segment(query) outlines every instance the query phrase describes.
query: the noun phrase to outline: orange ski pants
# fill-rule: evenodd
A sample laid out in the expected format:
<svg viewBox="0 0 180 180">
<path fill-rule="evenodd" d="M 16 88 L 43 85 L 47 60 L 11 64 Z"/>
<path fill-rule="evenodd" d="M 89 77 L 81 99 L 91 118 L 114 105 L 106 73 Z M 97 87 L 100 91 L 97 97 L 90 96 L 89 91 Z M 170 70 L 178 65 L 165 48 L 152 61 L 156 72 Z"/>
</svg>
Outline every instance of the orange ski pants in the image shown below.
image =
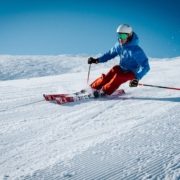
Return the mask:
<svg viewBox="0 0 180 180">
<path fill-rule="evenodd" d="M 104 92 L 109 95 L 113 93 L 120 85 L 126 82 L 135 78 L 134 73 L 132 72 L 125 72 L 121 69 L 119 65 L 117 65 L 110 69 L 110 71 L 105 75 L 106 74 L 102 74 L 102 76 L 98 78 L 90 85 L 91 87 L 91 88 L 99 90 L 102 89 L 103 91 Z"/>
</svg>

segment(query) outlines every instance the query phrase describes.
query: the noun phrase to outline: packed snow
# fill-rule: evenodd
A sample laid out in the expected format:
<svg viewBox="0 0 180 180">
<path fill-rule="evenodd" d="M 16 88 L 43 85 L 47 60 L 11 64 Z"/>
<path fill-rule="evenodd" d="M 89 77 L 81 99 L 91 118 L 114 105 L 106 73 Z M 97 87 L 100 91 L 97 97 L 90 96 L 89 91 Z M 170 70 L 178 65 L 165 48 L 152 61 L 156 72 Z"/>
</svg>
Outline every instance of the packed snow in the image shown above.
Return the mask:
<svg viewBox="0 0 180 180">
<path fill-rule="evenodd" d="M 112 99 L 100 98 L 102 99 L 87 100 L 61 105 L 50 103 L 44 100 L 42 95 L 45 93 L 71 93 L 87 87 L 87 75 L 88 67 L 87 60 L 88 56 L 84 55 L 70 56 L 71 55 L 49 56 L 19 56 L 1 55 L 0 60 L 0 168 L 0 179 L 5 180 L 49 180 L 60 179 L 85 180 L 128 179 L 155 179 L 176 180 L 180 180 L 180 91 L 148 87 L 129 88 L 127 83 L 121 86 L 126 92 L 125 95 Z M 140 81 L 142 83 L 180 88 L 180 57 L 162 59 L 150 58 L 151 71 Z M 118 58 L 103 64 L 91 65 L 90 82 L 103 73 L 106 73 L 114 65 L 118 63 Z"/>
</svg>

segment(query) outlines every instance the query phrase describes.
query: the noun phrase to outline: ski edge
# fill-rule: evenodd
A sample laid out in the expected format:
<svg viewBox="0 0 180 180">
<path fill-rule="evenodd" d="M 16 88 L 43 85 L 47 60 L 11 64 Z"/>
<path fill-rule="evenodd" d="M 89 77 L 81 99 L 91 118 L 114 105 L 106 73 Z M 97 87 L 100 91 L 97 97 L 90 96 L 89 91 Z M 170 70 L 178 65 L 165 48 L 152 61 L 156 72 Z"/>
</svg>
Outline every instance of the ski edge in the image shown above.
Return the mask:
<svg viewBox="0 0 180 180">
<path fill-rule="evenodd" d="M 47 94 L 49 95 L 43 94 L 43 95 L 46 101 L 51 101 L 56 103 L 60 105 L 73 102 L 76 102 L 89 99 L 95 99 L 95 98 L 92 93 L 84 94 L 84 91 L 83 93 L 79 93 L 82 91 L 76 93 L 70 94 L 51 94 L 53 95 Z M 109 98 L 110 97 L 122 96 L 124 93 L 125 95 L 125 93 L 124 89 L 118 89 L 120 90 L 116 90 L 113 94 L 105 96 L 105 97 Z M 100 98 L 102 98 L 101 96 Z"/>
</svg>

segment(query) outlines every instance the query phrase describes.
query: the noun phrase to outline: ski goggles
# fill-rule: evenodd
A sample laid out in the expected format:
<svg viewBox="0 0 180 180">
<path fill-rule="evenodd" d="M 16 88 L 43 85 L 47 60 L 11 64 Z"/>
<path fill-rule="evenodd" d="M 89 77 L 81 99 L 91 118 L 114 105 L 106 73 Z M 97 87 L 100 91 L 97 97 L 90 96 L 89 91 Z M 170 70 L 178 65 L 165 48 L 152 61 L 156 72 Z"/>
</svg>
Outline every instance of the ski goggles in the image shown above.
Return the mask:
<svg viewBox="0 0 180 180">
<path fill-rule="evenodd" d="M 125 40 L 128 38 L 128 34 L 126 33 L 118 33 L 117 37 L 118 35 L 118 39 Z"/>
</svg>

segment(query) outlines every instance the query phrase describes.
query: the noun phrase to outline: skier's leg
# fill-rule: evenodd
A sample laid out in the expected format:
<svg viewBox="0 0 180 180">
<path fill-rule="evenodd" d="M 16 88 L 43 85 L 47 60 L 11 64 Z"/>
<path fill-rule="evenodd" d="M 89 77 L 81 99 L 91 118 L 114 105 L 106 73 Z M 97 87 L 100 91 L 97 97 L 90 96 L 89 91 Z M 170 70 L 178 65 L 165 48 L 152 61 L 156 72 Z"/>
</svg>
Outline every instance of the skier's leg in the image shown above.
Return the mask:
<svg viewBox="0 0 180 180">
<path fill-rule="evenodd" d="M 106 84 L 111 81 L 111 80 L 114 76 L 116 74 L 119 72 L 120 72 L 120 67 L 118 65 L 114 66 L 106 75 L 104 74 L 102 74 L 102 76 L 98 78 L 90 85 L 91 87 L 91 88 L 99 90 Z"/>
<path fill-rule="evenodd" d="M 106 94 L 110 95 L 111 94 L 117 89 L 118 89 L 119 86 L 124 83 L 135 78 L 133 73 L 132 72 L 128 72 L 124 73 L 123 71 L 118 72 L 120 73 L 115 74 L 113 78 L 107 83 L 102 87 L 102 91 Z"/>
</svg>

